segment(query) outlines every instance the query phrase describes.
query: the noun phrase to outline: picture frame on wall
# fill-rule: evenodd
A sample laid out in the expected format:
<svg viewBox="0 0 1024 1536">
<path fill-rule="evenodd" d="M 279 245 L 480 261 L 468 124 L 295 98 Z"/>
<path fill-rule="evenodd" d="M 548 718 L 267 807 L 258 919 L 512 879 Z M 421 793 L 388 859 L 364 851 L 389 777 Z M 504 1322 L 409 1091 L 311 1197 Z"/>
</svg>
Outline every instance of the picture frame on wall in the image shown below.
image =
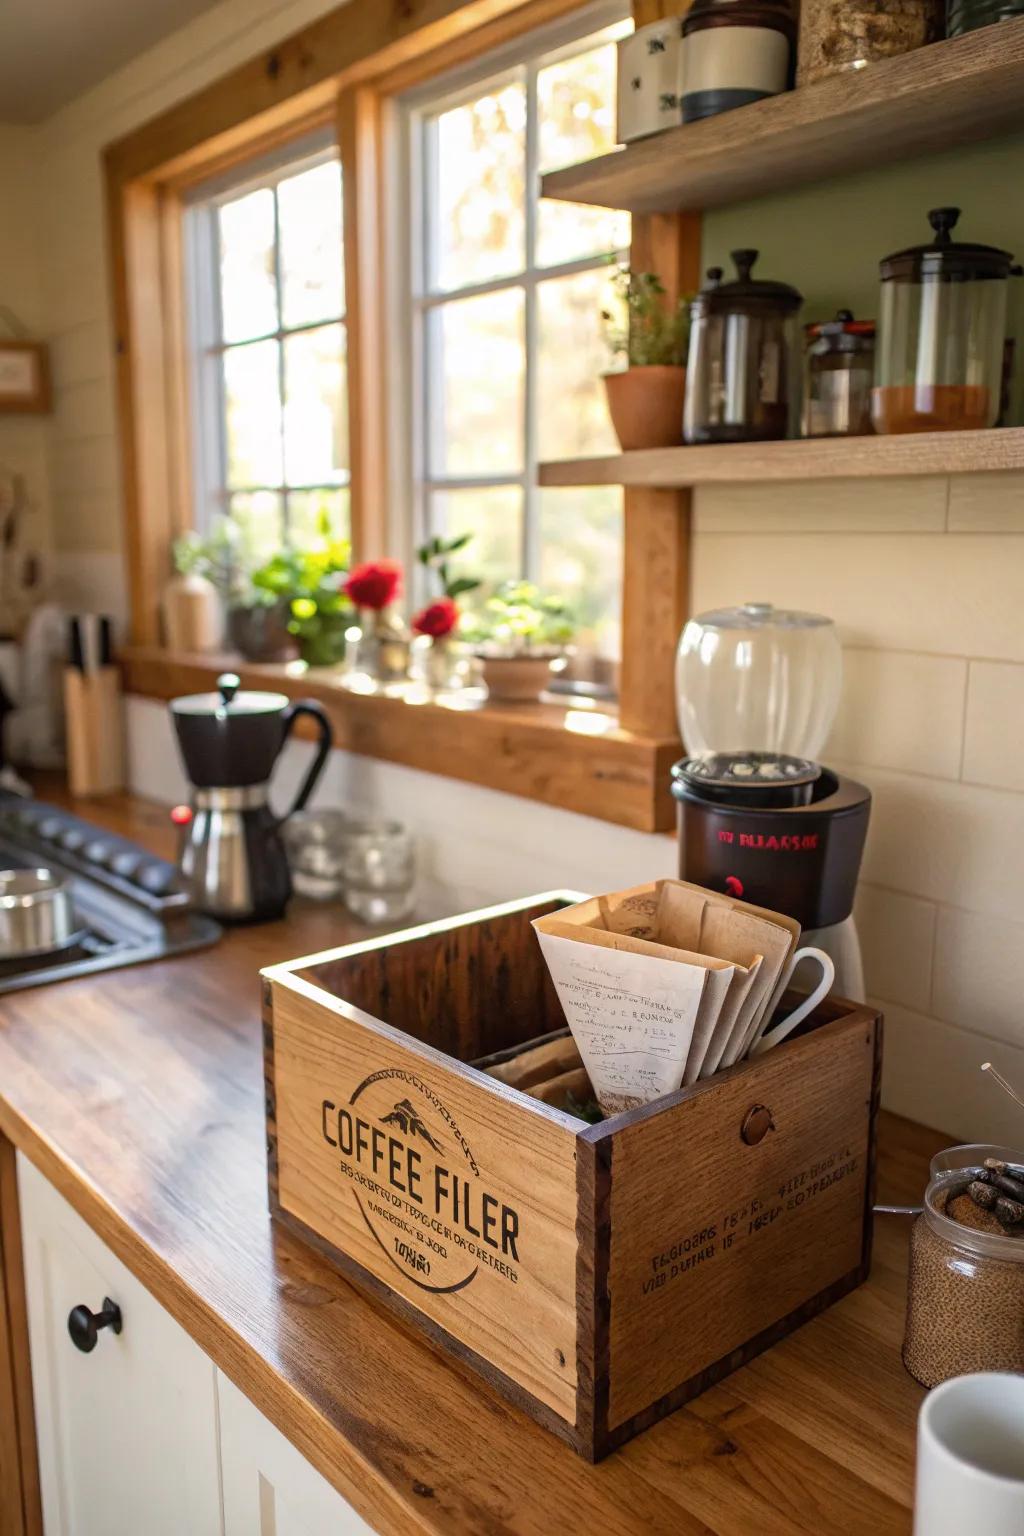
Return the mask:
<svg viewBox="0 0 1024 1536">
<path fill-rule="evenodd" d="M 0 414 L 9 413 L 43 414 L 51 410 L 51 389 L 48 350 L 44 344 L 24 340 L 0 339 Z"/>
</svg>

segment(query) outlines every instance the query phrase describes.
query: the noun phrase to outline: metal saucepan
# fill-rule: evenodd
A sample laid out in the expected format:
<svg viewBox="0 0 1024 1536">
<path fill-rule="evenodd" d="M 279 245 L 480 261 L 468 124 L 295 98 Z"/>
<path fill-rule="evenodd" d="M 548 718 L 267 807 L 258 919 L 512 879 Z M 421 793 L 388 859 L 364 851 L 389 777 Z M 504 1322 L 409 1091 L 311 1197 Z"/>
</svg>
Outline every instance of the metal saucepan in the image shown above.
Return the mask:
<svg viewBox="0 0 1024 1536">
<path fill-rule="evenodd" d="M 78 936 L 69 884 L 47 868 L 0 870 L 0 959 L 28 958 L 68 947 Z"/>
</svg>

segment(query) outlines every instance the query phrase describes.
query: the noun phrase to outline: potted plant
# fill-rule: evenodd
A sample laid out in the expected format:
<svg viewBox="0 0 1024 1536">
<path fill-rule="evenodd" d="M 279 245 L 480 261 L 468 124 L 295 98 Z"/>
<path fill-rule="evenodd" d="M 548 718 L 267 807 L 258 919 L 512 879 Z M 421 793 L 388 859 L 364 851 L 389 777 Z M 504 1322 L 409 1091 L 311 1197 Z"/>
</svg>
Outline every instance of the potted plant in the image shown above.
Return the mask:
<svg viewBox="0 0 1024 1536">
<path fill-rule="evenodd" d="M 297 650 L 287 630 L 287 607 L 272 593 L 252 585 L 254 560 L 248 548 L 251 533 L 243 518 L 223 516 L 216 519 L 206 537 L 192 531 L 178 538 L 172 547 L 178 576 L 170 583 L 164 594 L 164 615 L 167 645 L 172 649 L 215 651 L 224 643 L 225 618 L 228 645 L 249 660 L 265 662 L 291 659 Z"/>
<path fill-rule="evenodd" d="M 663 285 L 655 274 L 619 267 L 614 281 L 621 303 L 619 312 L 601 311 L 612 357 L 625 360 L 625 368 L 603 375 L 613 425 L 623 450 L 681 445 L 691 296 L 683 295 L 674 306 L 668 305 Z"/>
<path fill-rule="evenodd" d="M 216 652 L 223 643 L 224 625 L 224 608 L 219 573 L 218 548 L 213 538 L 203 539 L 197 532 L 189 532 L 172 541 L 172 554 L 175 573 L 164 589 L 161 603 L 165 643 L 172 652 Z"/>
<path fill-rule="evenodd" d="M 527 581 L 510 581 L 502 585 L 476 614 L 463 621 L 462 631 L 483 663 L 483 678 L 491 698 L 513 702 L 537 702 L 549 679 L 552 663 L 561 658 L 576 629 L 564 599 L 543 592 Z"/>
<path fill-rule="evenodd" d="M 286 615 L 286 628 L 297 644 L 301 659 L 311 666 L 333 666 L 344 658 L 345 632 L 351 620 L 351 605 L 343 587 L 348 568 L 349 548 L 347 541 L 335 538 L 330 531 L 327 518 L 324 514 L 320 520 L 317 539 L 311 547 L 303 549 L 287 547 L 252 573 L 250 580 L 255 602 Z"/>
</svg>

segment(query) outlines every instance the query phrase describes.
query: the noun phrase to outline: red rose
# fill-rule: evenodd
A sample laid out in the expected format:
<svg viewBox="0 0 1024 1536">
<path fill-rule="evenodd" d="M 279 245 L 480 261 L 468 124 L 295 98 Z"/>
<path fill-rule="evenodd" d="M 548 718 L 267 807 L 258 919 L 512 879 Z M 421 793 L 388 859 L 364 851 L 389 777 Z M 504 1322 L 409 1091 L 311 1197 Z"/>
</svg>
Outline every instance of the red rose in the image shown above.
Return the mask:
<svg viewBox="0 0 1024 1536">
<path fill-rule="evenodd" d="M 451 598 L 445 597 L 426 606 L 411 621 L 412 629 L 418 634 L 442 639 L 452 633 L 458 623 L 458 608 Z"/>
<path fill-rule="evenodd" d="M 402 570 L 399 563 L 390 560 L 363 563 L 349 574 L 345 583 L 345 592 L 356 607 L 377 610 L 385 608 L 399 596 L 401 590 Z"/>
</svg>

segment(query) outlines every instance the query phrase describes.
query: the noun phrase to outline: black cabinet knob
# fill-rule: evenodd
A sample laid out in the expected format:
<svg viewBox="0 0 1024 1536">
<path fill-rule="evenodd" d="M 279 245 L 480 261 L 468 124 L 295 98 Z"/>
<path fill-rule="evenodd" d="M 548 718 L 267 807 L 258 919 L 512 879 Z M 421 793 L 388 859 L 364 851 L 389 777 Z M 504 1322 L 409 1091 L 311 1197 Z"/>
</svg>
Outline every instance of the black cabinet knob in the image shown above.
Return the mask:
<svg viewBox="0 0 1024 1536">
<path fill-rule="evenodd" d="M 104 1297 L 102 1310 L 98 1313 L 94 1313 L 84 1304 L 77 1305 L 70 1312 L 68 1318 L 68 1330 L 71 1338 L 76 1347 L 83 1352 L 90 1352 L 95 1348 L 100 1330 L 109 1326 L 114 1334 L 120 1334 L 122 1330 L 122 1315 L 120 1307 L 108 1297 Z"/>
</svg>

